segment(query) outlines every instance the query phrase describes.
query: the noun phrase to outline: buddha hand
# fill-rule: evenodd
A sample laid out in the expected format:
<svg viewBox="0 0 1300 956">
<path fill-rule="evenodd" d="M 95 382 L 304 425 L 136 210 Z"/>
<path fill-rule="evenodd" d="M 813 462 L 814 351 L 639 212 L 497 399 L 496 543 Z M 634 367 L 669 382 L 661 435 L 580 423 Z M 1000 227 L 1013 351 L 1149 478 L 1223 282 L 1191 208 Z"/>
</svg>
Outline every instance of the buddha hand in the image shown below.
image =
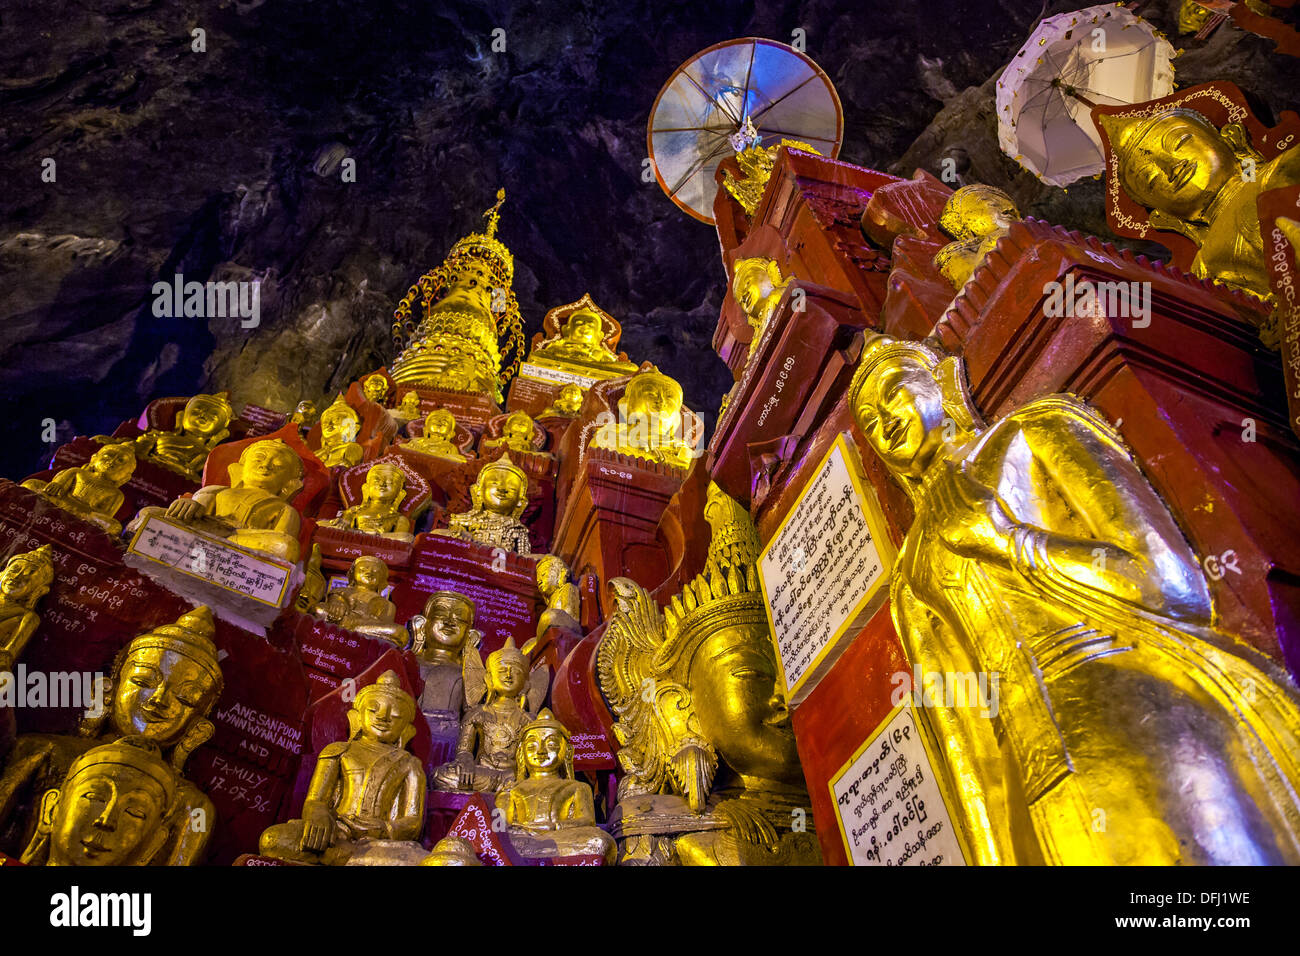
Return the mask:
<svg viewBox="0 0 1300 956">
<path fill-rule="evenodd" d="M 322 853 L 330 846 L 334 820 L 332 814 L 326 806 L 318 802 L 309 800 L 304 805 L 301 850 Z"/>
<path fill-rule="evenodd" d="M 183 522 L 195 520 L 206 515 L 207 511 L 203 504 L 191 498 L 179 498 L 171 503 L 166 512 L 167 516 Z"/>
<path fill-rule="evenodd" d="M 739 838 L 751 844 L 769 848 L 775 845 L 778 839 L 776 830 L 762 811 L 743 800 L 733 799 L 720 802 L 714 811 L 728 822 Z"/>
<path fill-rule="evenodd" d="M 930 485 L 928 501 L 931 519 L 945 544 L 956 553 L 975 558 L 1009 560 L 1014 552 L 1013 533 L 1017 525 L 993 490 L 975 479 L 959 464 L 945 460 L 933 466 L 942 469 L 940 477 Z"/>
<path fill-rule="evenodd" d="M 474 761 L 468 754 L 459 754 L 455 762 L 457 774 L 457 790 L 467 791 L 474 789 Z"/>
</svg>

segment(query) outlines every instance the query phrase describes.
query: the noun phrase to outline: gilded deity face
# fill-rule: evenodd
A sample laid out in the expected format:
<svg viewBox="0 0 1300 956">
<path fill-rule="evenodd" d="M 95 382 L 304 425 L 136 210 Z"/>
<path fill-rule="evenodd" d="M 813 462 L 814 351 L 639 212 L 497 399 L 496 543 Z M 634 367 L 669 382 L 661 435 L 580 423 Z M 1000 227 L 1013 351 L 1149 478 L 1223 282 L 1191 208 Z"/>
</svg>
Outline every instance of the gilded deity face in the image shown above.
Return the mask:
<svg viewBox="0 0 1300 956">
<path fill-rule="evenodd" d="M 430 413 L 425 422 L 423 432 L 425 438 L 449 441 L 453 439 L 455 428 L 454 416 L 445 409 L 439 409 Z"/>
<path fill-rule="evenodd" d="M 936 450 L 940 447 L 945 416 L 940 388 L 927 368 L 916 360 L 904 358 L 872 373 L 859 394 L 853 413 L 869 444 L 892 471 L 911 477 L 919 477 L 930 463 Z"/>
<path fill-rule="evenodd" d="M 11 557 L 0 574 L 0 594 L 10 601 L 20 603 L 24 602 L 40 589 L 43 584 L 47 584 L 43 564 L 31 559 L 25 553 Z"/>
<path fill-rule="evenodd" d="M 87 768 L 46 797 L 52 819 L 49 865 L 78 866 L 110 866 L 131 864 L 164 817 L 166 795 L 161 785 L 148 774 L 129 766 L 117 764 L 102 764 Z"/>
<path fill-rule="evenodd" d="M 377 465 L 368 470 L 363 489 L 363 500 L 390 505 L 395 503 L 404 488 L 404 475 L 397 467 L 385 465 Z"/>
<path fill-rule="evenodd" d="M 323 447 L 329 447 L 353 441 L 360 427 L 359 419 L 351 409 L 335 407 L 334 410 L 328 410 L 321 416 L 321 443 Z"/>
<path fill-rule="evenodd" d="M 418 415 L 420 404 L 419 394 L 413 391 L 409 391 L 402 396 L 400 407 L 403 412 L 408 414 L 412 417 Z"/>
<path fill-rule="evenodd" d="M 410 722 L 412 715 L 405 703 L 390 693 L 373 692 L 358 699 L 357 705 L 361 718 L 361 728 L 364 735 L 385 744 L 394 744 L 400 742 L 403 733 Z"/>
<path fill-rule="evenodd" d="M 534 434 L 534 429 L 532 420 L 526 413 L 516 412 L 507 417 L 503 430 L 503 437 L 509 441 L 531 445 Z"/>
<path fill-rule="evenodd" d="M 627 387 L 624 398 L 626 409 L 625 419 L 629 427 L 648 420 L 653 432 L 659 435 L 666 435 L 675 431 L 680 420 L 682 396 L 680 387 L 664 375 L 640 375 L 632 379 Z"/>
<path fill-rule="evenodd" d="M 765 301 L 775 289 L 768 273 L 767 263 L 771 261 L 760 258 L 747 258 L 737 263 L 733 285 L 735 296 L 743 311 L 751 317 L 761 317 L 764 310 Z"/>
<path fill-rule="evenodd" d="M 200 395 L 190 399 L 184 407 L 181 417 L 182 430 L 187 434 L 204 439 L 210 438 L 229 425 L 230 416 L 224 405 L 211 397 Z"/>
<path fill-rule="evenodd" d="M 485 313 L 491 313 L 493 279 L 485 265 L 477 260 L 468 260 L 459 270 L 456 275 L 452 277 L 446 293 L 433 307 L 436 311 L 460 309 Z"/>
<path fill-rule="evenodd" d="M 571 315 L 562 331 L 563 337 L 569 340 L 579 342 L 585 345 L 594 346 L 600 344 L 603 338 L 603 323 L 600 317 L 591 311 L 581 310 Z"/>
<path fill-rule="evenodd" d="M 580 409 L 584 398 L 584 394 L 580 386 L 573 384 L 568 384 L 562 388 L 555 402 L 556 407 L 567 414 L 576 415 Z"/>
<path fill-rule="evenodd" d="M 483 470 L 480 477 L 480 487 L 482 498 L 482 505 L 486 510 L 503 515 L 511 515 L 527 493 L 526 487 L 518 475 L 506 468 L 494 468 L 490 466 Z"/>
<path fill-rule="evenodd" d="M 425 630 L 426 637 L 439 647 L 453 652 L 463 646 L 473 625 L 474 608 L 468 601 L 449 594 L 434 595 L 424 610 L 427 623 Z"/>
<path fill-rule="evenodd" d="M 1205 210 L 1222 189 L 1237 173 L 1236 158 L 1223 137 L 1209 123 L 1186 111 L 1170 112 L 1156 120 L 1140 139 L 1132 144 L 1121 158 L 1120 171 L 1125 191 L 1136 201 L 1151 210 L 1159 210 L 1185 221 L 1201 220 Z"/>
<path fill-rule="evenodd" d="M 563 561 L 556 557 L 548 557 L 538 561 L 536 569 L 536 581 L 539 588 L 545 591 L 551 591 L 565 583 L 569 575 L 568 570 Z"/>
<path fill-rule="evenodd" d="M 386 564 L 380 559 L 370 556 L 365 556 L 356 560 L 351 569 L 351 575 L 355 584 L 366 589 L 379 593 L 387 586 L 388 570 Z"/>
<path fill-rule="evenodd" d="M 114 689 L 113 722 L 119 733 L 143 735 L 164 750 L 180 740 L 193 721 L 204 716 L 212 703 L 211 698 L 215 686 L 209 673 L 194 660 L 175 651 L 156 647 L 145 647 L 131 653 L 123 664 Z"/>
<path fill-rule="evenodd" d="M 553 774 L 562 771 L 565 765 L 567 747 L 571 746 L 564 734 L 554 727 L 543 726 L 530 729 L 525 734 L 521 745 L 524 749 L 524 762 L 530 776 L 536 774 Z"/>
<path fill-rule="evenodd" d="M 240 470 L 240 485 L 267 491 L 277 496 L 299 475 L 299 463 L 297 457 L 288 446 L 271 442 L 257 442 L 245 449 L 239 460 Z"/>
<path fill-rule="evenodd" d="M 116 485 L 120 485 L 129 479 L 135 470 L 136 459 L 132 450 L 124 445 L 106 445 L 92 456 L 89 463 L 91 470 L 104 479 Z"/>
<path fill-rule="evenodd" d="M 487 664 L 487 677 L 492 689 L 505 696 L 512 697 L 522 694 L 527 678 L 527 662 L 519 652 L 505 653 L 498 651 L 490 655 Z"/>
<path fill-rule="evenodd" d="M 763 631 L 763 625 L 736 625 L 725 627 L 707 638 L 695 653 L 690 666 L 691 698 L 703 733 L 731 768 L 738 773 L 797 783 L 801 774 L 787 703 L 778 685 L 778 676 L 771 641 Z"/>
<path fill-rule="evenodd" d="M 363 394 L 369 401 L 381 404 L 386 397 L 389 389 L 388 380 L 382 375 L 376 374 L 368 377 L 363 381 Z"/>
</svg>

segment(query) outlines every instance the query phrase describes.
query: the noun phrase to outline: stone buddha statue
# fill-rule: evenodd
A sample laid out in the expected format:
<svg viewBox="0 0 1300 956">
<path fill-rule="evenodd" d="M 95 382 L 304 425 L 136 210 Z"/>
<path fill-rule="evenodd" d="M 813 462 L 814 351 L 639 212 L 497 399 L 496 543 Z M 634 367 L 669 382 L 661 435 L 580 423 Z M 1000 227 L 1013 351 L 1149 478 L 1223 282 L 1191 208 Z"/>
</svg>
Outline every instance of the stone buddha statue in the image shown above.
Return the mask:
<svg viewBox="0 0 1300 956">
<path fill-rule="evenodd" d="M 539 419 L 553 416 L 558 417 L 573 418 L 577 417 L 583 403 L 585 395 L 581 387 L 576 384 L 571 383 L 562 387 L 553 402 L 537 416 Z"/>
<path fill-rule="evenodd" d="M 314 614 L 346 629 L 387 641 L 400 648 L 405 648 L 409 636 L 405 627 L 395 623 L 396 606 L 382 594 L 387 587 L 389 572 L 384 561 L 374 556 L 364 555 L 354 560 L 348 572 L 346 586 L 328 591 L 323 600 L 312 609 Z"/>
<path fill-rule="evenodd" d="M 503 425 L 501 437 L 494 439 L 486 439 L 483 443 L 484 452 L 497 448 L 505 447 L 508 451 L 518 453 L 534 453 L 538 451 L 534 446 L 535 428 L 534 420 L 525 412 L 516 410 L 508 415 Z"/>
<path fill-rule="evenodd" d="M 47 594 L 54 578 L 52 547 L 46 544 L 32 551 L 13 554 L 0 572 L 0 673 L 12 670 L 39 625 L 39 617 L 34 610 L 38 601 Z"/>
<path fill-rule="evenodd" d="M 176 798 L 176 774 L 161 757 L 157 745 L 144 736 L 127 735 L 114 742 L 94 747 L 73 761 L 61 785 L 46 792 L 41 801 L 36 832 L 20 861 L 28 865 L 63 866 L 147 866 L 159 855 L 170 834 L 163 824 Z"/>
<path fill-rule="evenodd" d="M 175 624 L 161 626 L 133 639 L 117 656 L 106 685 L 76 735 L 25 734 L 18 737 L 0 775 L 0 826 L 6 847 L 27 845 L 37 826 L 39 794 L 60 786 L 76 759 L 97 745 L 115 742 L 128 735 L 138 735 L 160 748 L 174 773 L 175 800 L 168 802 L 161 829 L 166 838 L 148 859 L 155 865 L 192 865 L 201 861 L 215 820 L 215 809 L 204 793 L 179 775 L 189 754 L 211 737 L 214 728 L 207 716 L 221 695 L 223 682 L 213 637 L 215 632 L 212 611 L 201 606 L 183 615 Z M 207 824 L 196 828 L 197 819 Z"/>
<path fill-rule="evenodd" d="M 485 465 L 471 489 L 472 510 L 463 513 L 450 515 L 448 528 L 434 531 L 436 535 L 450 536 L 523 555 L 532 553 L 527 528 L 519 519 L 527 505 L 528 475 L 510 460 L 507 452 L 500 458 Z"/>
<path fill-rule="evenodd" d="M 999 711 L 939 704 L 916 711 L 916 720 L 944 756 L 943 767 L 975 863 L 1248 864 L 1300 862 L 1300 710 L 1294 685 L 1276 666 L 1243 642 L 1216 630 L 1209 590 L 1196 555 L 1110 424 L 1073 395 L 1053 395 L 1031 401 L 985 429 L 978 425 L 959 362 L 914 342 L 868 341 L 848 395 L 853 414 L 868 444 L 911 497 L 916 516 L 894 565 L 890 596 L 891 613 L 907 659 L 923 673 L 998 674 Z"/>
<path fill-rule="evenodd" d="M 303 807 L 303 817 L 269 827 L 262 834 L 258 846 L 263 856 L 294 862 L 327 865 L 376 865 L 420 862 L 428 852 L 415 841 L 423 828 L 426 779 L 419 760 L 405 749 L 414 733 L 415 700 L 402 689 L 398 675 L 390 670 L 359 691 L 348 714 L 350 739 L 329 744 L 320 751 Z"/>
<path fill-rule="evenodd" d="M 773 259 L 762 257 L 741 258 L 735 263 L 732 285 L 733 295 L 748 319 L 748 323 L 754 331 L 753 342 L 757 343 L 791 280 L 782 276 L 778 263 Z"/>
<path fill-rule="evenodd" d="M 460 463 L 468 460 L 454 440 L 456 431 L 456 422 L 453 413 L 443 407 L 429 413 L 425 420 L 421 437 L 406 441 L 401 447 L 420 453 Z"/>
<path fill-rule="evenodd" d="M 237 463 L 229 466 L 231 485 L 211 485 L 203 487 L 190 498 L 179 498 L 165 510 L 166 516 L 200 532 L 224 538 L 233 544 L 295 563 L 299 557 L 300 516 L 289 502 L 302 486 L 303 466 L 296 453 L 280 439 L 265 439 L 246 446 Z M 127 528 L 134 532 L 148 517 L 161 513 L 163 509 L 150 507 L 142 509 Z"/>
<path fill-rule="evenodd" d="M 359 414 L 347 404 L 343 395 L 339 394 L 334 401 L 320 416 L 321 435 L 319 448 L 314 453 L 325 467 L 351 467 L 361 462 L 364 450 L 355 440 L 359 431 L 361 422 Z"/>
<path fill-rule="evenodd" d="M 450 835 L 438 841 L 425 859 L 421 861 L 420 866 L 483 866 L 482 862 L 479 858 L 473 844 L 461 837 Z"/>
<path fill-rule="evenodd" d="M 613 864 L 617 850 L 614 839 L 596 825 L 594 802 L 590 785 L 574 778 L 573 749 L 569 731 L 545 708 L 523 730 L 517 749 L 515 779 L 509 788 L 496 794 L 496 806 L 504 811 L 512 843 L 525 857 L 538 858 L 584 855 L 600 855 Z"/>
<path fill-rule="evenodd" d="M 369 376 L 362 381 L 362 393 L 366 399 L 381 406 L 385 406 L 390 386 L 388 380 L 384 375 L 376 373 Z"/>
<path fill-rule="evenodd" d="M 399 505 L 405 497 L 405 478 L 401 469 L 391 462 L 377 462 L 368 470 L 362 489 L 362 502 L 346 509 L 337 517 L 318 521 L 319 526 L 346 530 L 352 530 L 402 541 L 413 541 L 411 520 L 399 511 Z"/>
<path fill-rule="evenodd" d="M 580 594 L 577 585 L 572 582 L 568 568 L 562 559 L 554 555 L 545 555 L 538 560 L 535 573 L 538 590 L 547 604 L 546 610 L 540 615 L 537 627 L 538 638 L 551 627 L 556 627 L 580 631 Z"/>
<path fill-rule="evenodd" d="M 561 328 L 558 336 L 539 344 L 532 352 L 532 358 L 542 358 L 557 362 L 603 367 L 621 374 L 627 374 L 635 370 L 636 366 L 620 357 L 605 344 L 607 336 L 604 321 L 598 313 L 590 309 L 581 308 L 571 314 Z"/>
<path fill-rule="evenodd" d="M 972 183 L 955 191 L 944 206 L 937 225 L 953 240 L 934 255 L 934 264 L 957 291 L 961 290 L 976 268 L 1009 230 L 1011 223 L 1021 218 L 1014 201 L 1005 192 L 990 186 Z"/>
<path fill-rule="evenodd" d="M 63 469 L 47 482 L 35 479 L 23 482 L 23 487 L 36 492 L 62 509 L 96 525 L 112 535 L 120 534 L 121 525 L 114 516 L 125 500 L 120 488 L 134 473 L 137 460 L 131 448 L 122 444 L 108 444 L 96 451 L 86 465 Z"/>
<path fill-rule="evenodd" d="M 529 672 L 529 660 L 515 645 L 511 637 L 503 647 L 489 655 L 485 668 L 475 648 L 465 648 L 463 676 L 467 709 L 462 719 L 455 760 L 438 768 L 433 777 L 434 787 L 442 790 L 496 792 L 510 785 L 515 779 L 517 747 L 521 734 L 545 696 L 549 678 L 545 667 Z"/>
<path fill-rule="evenodd" d="M 640 372 L 631 378 L 618 405 L 619 421 L 603 424 L 592 438 L 590 447 L 605 449 L 683 469 L 689 468 L 697 452 L 683 437 L 682 388 L 675 380 L 652 368 Z"/>
<path fill-rule="evenodd" d="M 752 865 L 820 864 L 820 851 L 812 832 L 792 832 L 793 809 L 809 806 L 787 706 L 779 681 L 772 634 L 758 585 L 758 538 L 746 510 L 711 485 L 705 512 L 713 531 L 706 568 L 662 609 L 646 589 L 627 578 L 613 578 L 608 585 L 617 607 L 595 652 L 599 686 L 615 717 L 614 732 L 621 745 L 617 755 L 625 773 L 618 790 L 618 803 L 624 837 L 620 862 L 629 864 Z"/>
<path fill-rule="evenodd" d="M 224 393 L 196 395 L 189 399 L 178 417 L 177 425 L 171 431 L 151 429 L 133 440 L 133 449 L 136 457 L 146 459 L 197 482 L 201 480 L 203 467 L 212 448 L 229 437 L 228 427 L 235 415 Z M 97 436 L 98 440 L 115 443 L 123 440 Z"/>
</svg>

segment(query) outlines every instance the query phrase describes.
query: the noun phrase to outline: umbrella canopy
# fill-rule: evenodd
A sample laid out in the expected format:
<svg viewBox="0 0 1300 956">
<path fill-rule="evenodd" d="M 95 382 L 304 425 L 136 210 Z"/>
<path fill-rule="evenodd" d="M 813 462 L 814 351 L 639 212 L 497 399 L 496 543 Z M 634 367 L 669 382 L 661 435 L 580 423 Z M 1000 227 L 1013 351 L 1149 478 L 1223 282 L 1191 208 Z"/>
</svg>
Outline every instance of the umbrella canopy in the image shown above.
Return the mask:
<svg viewBox="0 0 1300 956">
<path fill-rule="evenodd" d="M 1047 183 L 1061 187 L 1085 176 L 1099 174 L 1105 169 L 1100 134 L 1089 116 L 1092 106 L 1133 104 L 1166 96 L 1173 90 L 1173 46 L 1146 22 L 1121 6 L 1100 5 L 1044 19 L 1004 71 L 997 84 L 996 102 L 1000 145 L 1004 152 Z"/>
<path fill-rule="evenodd" d="M 747 120 L 756 128 L 761 144 L 770 147 L 784 138 L 804 141 L 832 159 L 837 155 L 842 140 L 843 116 L 838 96 L 828 77 L 810 58 L 784 44 L 754 37 L 717 43 L 680 65 L 657 95 L 648 126 L 648 148 L 658 182 L 673 202 L 696 219 L 712 224 L 717 184 L 713 176 L 719 163 L 737 150 L 731 138 L 739 133 L 744 141 Z"/>
</svg>

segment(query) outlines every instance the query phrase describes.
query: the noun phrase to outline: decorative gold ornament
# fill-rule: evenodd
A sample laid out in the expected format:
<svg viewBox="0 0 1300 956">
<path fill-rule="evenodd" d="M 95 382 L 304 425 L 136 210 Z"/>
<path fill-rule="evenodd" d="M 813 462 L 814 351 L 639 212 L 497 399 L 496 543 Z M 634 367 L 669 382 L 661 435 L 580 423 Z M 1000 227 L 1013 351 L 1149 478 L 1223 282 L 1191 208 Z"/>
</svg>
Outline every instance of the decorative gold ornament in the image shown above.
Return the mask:
<svg viewBox="0 0 1300 956">
<path fill-rule="evenodd" d="M 368 468 L 362 490 L 362 502 L 347 509 L 335 518 L 320 520 L 318 524 L 324 527 L 356 531 L 401 541 L 413 541 L 411 520 L 400 512 L 399 506 L 406 496 L 404 475 L 401 469 L 390 461 L 381 461 Z"/>
<path fill-rule="evenodd" d="M 32 551 L 13 554 L 0 572 L 0 673 L 12 670 L 39 625 L 40 620 L 34 609 L 38 601 L 47 594 L 54 578 L 52 547 L 46 544 Z"/>
<path fill-rule="evenodd" d="M 683 469 L 689 468 L 696 455 L 696 449 L 685 440 L 682 395 L 681 386 L 673 379 L 651 367 L 631 377 L 618 404 L 619 421 L 603 424 L 591 439 L 590 447 L 610 450 Z"/>
<path fill-rule="evenodd" d="M 340 392 L 332 404 L 321 414 L 320 421 L 321 433 L 320 448 L 314 453 L 325 467 L 351 467 L 361 462 L 364 450 L 355 440 L 360 429 L 361 421 L 359 414 L 347 404 L 344 395 Z"/>
<path fill-rule="evenodd" d="M 363 555 L 354 560 L 348 572 L 348 585 L 330 590 L 321 602 L 313 608 L 313 613 L 349 630 L 388 641 L 401 649 L 409 641 L 406 628 L 395 623 L 396 606 L 383 595 L 388 583 L 389 571 L 384 561 L 375 556 Z"/>
<path fill-rule="evenodd" d="M 954 240 L 943 247 L 934 257 L 934 263 L 956 290 L 961 290 L 975 269 L 987 256 L 1020 216 L 1014 201 L 1004 192 L 991 186 L 973 184 L 957 189 L 946 203 L 939 220 L 939 227 Z"/>
<path fill-rule="evenodd" d="M 110 534 L 120 534 L 121 524 L 113 517 L 125 500 L 120 487 L 129 480 L 135 469 L 137 460 L 130 447 L 120 444 L 108 444 L 96 451 L 87 465 L 63 469 L 47 482 L 36 479 L 25 481 L 23 487 L 36 492 L 59 507 L 85 520 L 95 524 Z"/>
<path fill-rule="evenodd" d="M 532 553 L 527 528 L 519 519 L 527 505 L 528 475 L 510 460 L 508 453 L 484 466 L 471 490 L 471 511 L 450 515 L 448 529 L 435 530 L 434 534 L 455 537 L 523 555 Z"/>
</svg>

